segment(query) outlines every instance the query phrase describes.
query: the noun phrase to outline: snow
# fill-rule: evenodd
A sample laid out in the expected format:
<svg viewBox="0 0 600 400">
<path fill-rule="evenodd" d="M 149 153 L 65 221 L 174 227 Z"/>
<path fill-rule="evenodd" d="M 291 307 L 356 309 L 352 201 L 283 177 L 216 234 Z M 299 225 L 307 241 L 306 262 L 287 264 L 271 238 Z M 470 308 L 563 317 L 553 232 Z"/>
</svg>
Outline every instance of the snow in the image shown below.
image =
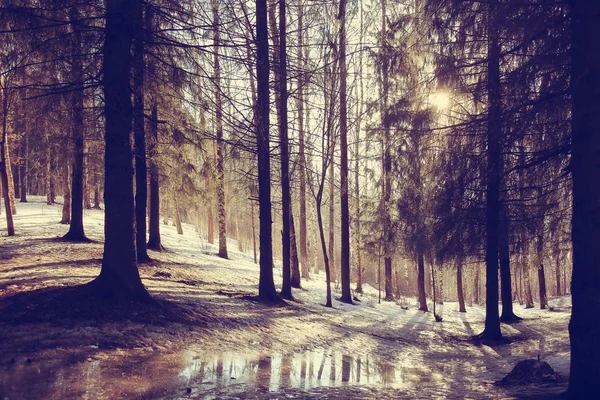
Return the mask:
<svg viewBox="0 0 600 400">
<path fill-rule="evenodd" d="M 294 290 L 296 301 L 285 307 L 266 306 L 249 300 L 246 296 L 256 296 L 259 272 L 251 253 L 238 253 L 235 240 L 228 241 L 229 261 L 216 257 L 217 249 L 190 225 L 183 224 L 184 235 L 177 235 L 175 226 L 161 224 L 162 241 L 168 252 L 150 254 L 155 261 L 139 268 L 144 283 L 154 297 L 171 301 L 183 309 L 195 323 L 174 322 L 157 324 L 134 321 L 25 321 L 17 323 L 0 320 L 0 379 L 0 398 L 118 398 L 127 397 L 162 398 L 270 398 L 285 397 L 386 398 L 390 397 L 449 398 L 518 398 L 524 389 L 498 388 L 491 384 L 505 376 L 519 360 L 539 357 L 547 362 L 562 376 L 568 376 L 569 360 L 568 322 L 570 314 L 570 297 L 550 299 L 554 311 L 527 309 L 515 304 L 516 312 L 526 320 L 515 325 L 501 325 L 504 335 L 514 340 L 509 344 L 475 344 L 468 338 L 482 331 L 486 312 L 482 306 L 467 307 L 467 313 L 458 313 L 458 303 L 445 302 L 442 308 L 443 322 L 435 322 L 432 313 L 418 312 L 416 299 L 406 299 L 407 311 L 394 302 L 378 302 L 376 289 L 365 284 L 361 302 L 351 306 L 334 300 L 342 294 L 333 290 L 333 308 L 323 308 L 326 290 L 323 273 L 311 275 L 311 281 L 302 281 L 303 290 Z M 102 255 L 103 210 L 85 210 L 84 220 L 86 233 L 93 243 L 75 244 L 51 240 L 66 234 L 68 226 L 59 224 L 61 205 L 47 206 L 42 197 L 29 197 L 30 203 L 19 203 L 15 219 L 16 237 L 6 237 L 6 229 L 0 230 L 0 306 L 17 293 L 48 287 L 60 287 L 88 282 L 98 274 Z M 563 386 L 527 388 L 526 392 L 554 393 L 563 390 Z M 281 282 L 281 269 L 276 267 L 274 273 L 277 284 Z"/>
</svg>

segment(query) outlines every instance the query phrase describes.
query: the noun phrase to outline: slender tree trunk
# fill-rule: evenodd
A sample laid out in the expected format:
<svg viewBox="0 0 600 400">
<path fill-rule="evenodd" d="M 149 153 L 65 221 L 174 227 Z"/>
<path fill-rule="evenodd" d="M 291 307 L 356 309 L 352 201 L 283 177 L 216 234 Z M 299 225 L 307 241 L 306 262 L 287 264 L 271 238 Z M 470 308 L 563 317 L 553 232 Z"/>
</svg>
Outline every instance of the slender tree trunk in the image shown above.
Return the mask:
<svg viewBox="0 0 600 400">
<path fill-rule="evenodd" d="M 354 234 L 355 240 L 356 266 L 356 293 L 363 293 L 362 282 L 361 241 L 360 200 L 360 173 L 359 169 L 360 149 L 360 144 L 364 98 L 363 71 L 363 9 L 363 1 L 360 0 L 360 37 L 359 70 L 358 75 L 360 89 L 359 106 L 356 124 L 356 133 L 354 157 L 355 199 L 355 230 Z"/>
<path fill-rule="evenodd" d="M 7 125 L 8 103 L 8 95 L 6 87 L 2 87 L 2 94 L 3 113 L 2 122 L 2 135 L 0 145 L 0 178 L 7 222 L 7 232 L 8 236 L 14 236 L 15 234 L 13 215 L 10 204 L 9 187 L 9 178 L 7 172 L 11 167 L 7 158 L 8 149 L 7 142 Z"/>
<path fill-rule="evenodd" d="M 12 171 L 12 166 L 8 144 L 8 136 L 7 134 L 4 143 L 4 161 L 6 166 L 5 170 L 7 175 L 8 185 L 8 189 L 9 203 L 11 210 L 13 216 L 17 214 L 15 194 L 14 179 Z"/>
<path fill-rule="evenodd" d="M 158 144 L 158 113 L 156 100 L 153 99 L 151 119 L 149 125 L 149 144 L 148 149 L 150 160 L 150 166 L 149 170 L 150 180 L 149 188 L 150 198 L 149 236 L 147 248 L 156 251 L 161 251 L 162 249 L 160 230 L 160 204 L 159 181 L 159 173 L 156 158 L 158 154 L 157 148 Z"/>
<path fill-rule="evenodd" d="M 299 237 L 300 247 L 300 258 L 302 278 L 306 279 L 310 279 L 308 260 L 307 237 L 307 221 L 306 198 L 306 166 L 305 143 L 304 118 L 304 59 L 303 55 L 304 47 L 304 32 L 303 19 L 304 11 L 303 0 L 298 0 L 298 41 L 297 45 L 298 73 L 297 107 L 298 113 L 298 147 L 300 186 L 300 233 Z"/>
<path fill-rule="evenodd" d="M 80 13 L 76 5 L 70 8 L 70 23 L 74 33 L 72 45 L 73 51 L 71 77 L 75 87 L 71 95 L 72 117 L 72 128 L 73 150 L 71 181 L 71 217 L 69 230 L 64 238 L 71 241 L 87 241 L 84 231 L 83 220 L 83 203 L 84 151 L 84 101 L 83 70 L 81 57 L 82 41 L 82 29 L 80 19 Z"/>
<path fill-rule="evenodd" d="M 124 2 L 116 0 L 107 0 L 106 8 L 105 36 L 103 69 L 104 73 L 103 84 L 105 104 L 105 140 L 106 144 L 105 159 L 105 234 L 104 253 L 100 275 L 96 279 L 93 284 L 102 295 L 113 298 L 149 301 L 150 297 L 141 281 L 137 266 L 135 240 L 135 212 L 133 186 L 133 150 L 131 144 L 133 110 L 130 95 L 131 48 L 133 37 L 129 22 L 135 19 L 134 13 L 136 9 L 132 2 Z"/>
<path fill-rule="evenodd" d="M 557 297 L 562 295 L 561 284 L 561 279 L 560 258 L 560 251 L 558 243 L 557 245 L 556 258 L 555 272 L 556 282 L 556 293 Z"/>
<path fill-rule="evenodd" d="M 266 0 L 256 0 L 256 28 L 257 66 L 257 105 L 255 109 L 255 119 L 257 138 L 258 172 L 259 209 L 260 227 L 260 265 L 259 298 L 264 301 L 273 301 L 278 299 L 273 277 L 271 199 L 270 176 L 269 114 L 269 51 L 267 27 L 267 7 Z"/>
<path fill-rule="evenodd" d="M 20 177 L 20 203 L 27 203 L 27 187 L 28 181 L 27 177 L 28 171 L 28 135 L 25 128 L 24 136 L 22 142 L 21 153 L 21 159 L 19 175 Z M 25 116 L 25 121 L 27 121 L 27 116 Z"/>
<path fill-rule="evenodd" d="M 289 155 L 288 132 L 288 113 L 287 102 L 288 98 L 287 87 L 287 68 L 286 45 L 286 0 L 279 0 L 279 72 L 278 76 L 279 94 L 279 104 L 280 124 L 279 128 L 281 156 L 282 210 L 283 240 L 283 245 L 282 249 L 283 257 L 282 263 L 283 265 L 281 297 L 288 299 L 292 299 L 291 284 L 291 264 L 290 255 L 291 251 L 290 232 L 291 204 L 289 173 Z"/>
<path fill-rule="evenodd" d="M 509 222 L 506 207 L 505 206 L 501 217 L 499 231 L 499 257 L 500 265 L 501 287 L 501 291 L 502 313 L 500 317 L 500 321 L 505 322 L 510 322 L 522 320 L 522 319 L 514 314 L 513 308 L 512 285 L 511 281 L 510 258 L 509 245 L 508 240 Z"/>
<path fill-rule="evenodd" d="M 253 249 L 253 258 L 254 264 L 258 264 L 257 254 L 256 237 L 255 218 L 254 205 L 254 201 L 252 200 L 250 201 L 251 207 L 251 219 L 252 229 Z"/>
<path fill-rule="evenodd" d="M 385 54 L 381 62 L 382 82 L 381 116 L 384 133 L 383 144 L 383 173 L 384 181 L 382 195 L 382 199 L 384 216 L 383 220 L 384 236 L 384 267 L 386 300 L 393 301 L 392 270 L 392 260 L 391 256 L 392 248 L 392 237 L 390 211 L 389 209 L 391 196 L 391 173 L 390 132 L 389 119 L 386 117 L 388 105 L 389 77 L 388 64 Z M 386 0 L 381 0 L 382 13 L 381 36 L 384 40 L 387 40 L 386 4 Z"/>
<path fill-rule="evenodd" d="M 329 196 L 329 213 L 328 228 L 329 232 L 328 241 L 328 254 L 331 271 L 332 280 L 336 281 L 337 277 L 335 261 L 335 192 L 334 179 L 335 181 L 334 172 L 334 160 L 335 138 L 331 144 L 330 155 L 329 186 L 328 188 Z"/>
<path fill-rule="evenodd" d="M 323 221 L 321 209 L 321 198 L 317 197 L 317 216 L 320 238 L 321 245 L 323 253 L 323 258 L 325 266 L 326 280 L 326 307 L 332 307 L 331 280 L 331 271 L 327 248 L 325 240 L 324 230 L 323 225 Z"/>
<path fill-rule="evenodd" d="M 46 150 L 44 160 L 45 181 L 46 201 L 47 205 L 54 205 L 54 200 L 52 192 L 53 190 L 53 178 L 51 165 L 52 163 L 52 149 L 49 138 L 48 133 L 46 129 L 44 129 L 44 143 Z"/>
<path fill-rule="evenodd" d="M 296 242 L 295 219 L 292 214 L 290 217 L 290 239 L 291 243 L 290 252 L 291 278 L 291 287 L 300 289 L 301 287 L 300 269 L 298 253 Z"/>
<path fill-rule="evenodd" d="M 183 235 L 183 231 L 180 216 L 179 206 L 178 203 L 177 198 L 174 194 L 173 199 L 173 222 L 176 227 L 177 232 L 179 235 Z"/>
<path fill-rule="evenodd" d="M 135 205 L 136 227 L 136 247 L 138 264 L 150 261 L 147 251 L 146 233 L 147 229 L 146 218 L 148 202 L 147 166 L 146 153 L 144 87 L 144 77 L 146 68 L 144 59 L 145 53 L 145 38 L 144 10 L 145 6 L 138 0 L 134 3 L 136 7 L 136 19 L 132 22 L 134 31 L 133 50 L 133 123 L 135 166 Z"/>
<path fill-rule="evenodd" d="M 352 304 L 350 268 L 350 222 L 349 207 L 348 174 L 347 111 L 347 77 L 346 54 L 346 0 L 340 0 L 339 14 L 340 24 L 340 50 L 339 54 L 340 58 L 339 62 L 340 66 L 340 181 L 341 191 L 340 195 L 341 205 L 341 280 L 342 292 L 341 301 L 345 303 Z"/>
<path fill-rule="evenodd" d="M 417 280 L 418 286 L 418 292 L 419 310 L 427 313 L 428 309 L 425 288 L 425 267 L 423 250 L 420 246 L 417 251 L 418 276 Z"/>
<path fill-rule="evenodd" d="M 71 198 L 70 177 L 71 173 L 70 172 L 70 166 L 68 162 L 66 162 L 63 169 L 64 194 L 63 199 L 62 218 L 60 222 L 62 224 L 71 224 Z"/>
<path fill-rule="evenodd" d="M 545 273 L 544 264 L 540 264 L 538 268 L 538 279 L 539 285 L 540 305 L 540 309 L 546 309 L 547 305 L 547 297 L 546 286 Z"/>
<path fill-rule="evenodd" d="M 217 175 L 217 183 L 216 188 L 219 237 L 219 249 L 218 256 L 222 258 L 228 258 L 226 230 L 226 216 L 224 186 L 224 156 L 225 144 L 223 140 L 222 113 L 221 73 L 220 64 L 220 28 L 220 23 L 218 3 L 216 0 L 212 0 L 213 20 L 214 68 L 215 100 L 216 135 L 217 157 L 216 169 Z"/>
<path fill-rule="evenodd" d="M 530 279 L 529 254 L 529 244 L 527 242 L 523 246 L 522 262 L 523 282 L 525 293 L 525 301 L 526 309 L 533 308 L 534 306 L 533 298 Z"/>
<path fill-rule="evenodd" d="M 500 144 L 501 130 L 501 102 L 500 79 L 500 48 L 496 20 L 496 12 L 497 0 L 493 0 L 489 5 L 488 22 L 488 41 L 487 86 L 488 101 L 487 142 L 487 179 L 486 202 L 486 315 L 484 331 L 480 334 L 480 338 L 493 339 L 498 339 L 502 338 L 500 327 L 500 319 L 498 307 L 498 274 L 499 224 L 500 204 L 499 200 L 501 148 Z"/>
<path fill-rule="evenodd" d="M 480 276 L 479 265 L 475 265 L 474 289 L 474 300 L 475 304 L 480 304 L 479 288 L 480 286 Z"/>
<path fill-rule="evenodd" d="M 460 263 L 457 263 L 457 294 L 459 306 L 459 312 L 466 312 L 465 302 L 464 297 L 463 287 L 462 266 L 462 262 L 458 262 Z"/>
</svg>

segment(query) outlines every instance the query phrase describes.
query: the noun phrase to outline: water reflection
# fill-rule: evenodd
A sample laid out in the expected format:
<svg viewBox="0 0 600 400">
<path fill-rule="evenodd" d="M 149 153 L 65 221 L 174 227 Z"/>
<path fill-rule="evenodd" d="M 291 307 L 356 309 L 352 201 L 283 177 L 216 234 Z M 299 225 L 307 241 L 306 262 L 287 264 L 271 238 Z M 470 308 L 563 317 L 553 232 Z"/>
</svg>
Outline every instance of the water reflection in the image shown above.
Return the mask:
<svg viewBox="0 0 600 400">
<path fill-rule="evenodd" d="M 285 388 L 296 388 L 306 390 L 318 387 L 337 387 L 347 385 L 361 385 L 394 386 L 412 383 L 421 379 L 403 367 L 384 362 L 373 356 L 352 356 L 320 349 L 290 355 L 274 354 L 268 356 L 256 357 L 234 353 L 224 353 L 210 357 L 202 357 L 190 352 L 179 375 L 182 384 L 190 388 L 196 393 L 212 389 L 225 389 L 240 386 L 262 392 L 277 392 Z"/>
</svg>

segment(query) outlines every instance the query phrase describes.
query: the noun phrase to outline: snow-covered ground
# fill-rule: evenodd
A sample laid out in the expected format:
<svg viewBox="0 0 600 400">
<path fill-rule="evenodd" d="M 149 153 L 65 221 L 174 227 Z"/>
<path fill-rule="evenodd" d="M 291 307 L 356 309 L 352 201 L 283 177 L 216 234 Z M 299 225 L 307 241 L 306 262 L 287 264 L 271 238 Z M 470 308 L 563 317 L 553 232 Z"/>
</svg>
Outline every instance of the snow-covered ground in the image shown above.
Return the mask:
<svg viewBox="0 0 600 400">
<path fill-rule="evenodd" d="M 248 298 L 257 294 L 258 270 L 250 254 L 238 253 L 235 239 L 229 242 L 230 261 L 216 257 L 217 249 L 184 223 L 182 236 L 170 225 L 160 225 L 165 253 L 151 253 L 153 264 L 139 266 L 144 283 L 154 297 L 174 303 L 188 318 L 187 322 L 120 320 L 103 321 L 62 318 L 16 320 L 4 315 L 6 304 L 28 303 L 17 296 L 24 292 L 51 287 L 65 287 L 90 281 L 98 274 L 102 255 L 103 211 L 86 209 L 84 219 L 86 233 L 93 243 L 77 244 L 52 240 L 66 233 L 68 226 L 59 225 L 61 205 L 47 206 L 41 197 L 30 197 L 30 203 L 19 203 L 15 219 L 16 237 L 8 238 L 4 227 L 0 232 L 0 398 L 228 398 L 508 398 L 559 392 L 565 386 L 502 389 L 494 386 L 519 360 L 541 357 L 563 376 L 568 376 L 569 346 L 567 327 L 570 311 L 570 298 L 564 297 L 549 300 L 553 311 L 515 307 L 524 322 L 501 326 L 505 336 L 514 340 L 508 344 L 486 344 L 470 342 L 469 337 L 482 331 L 485 314 L 482 306 L 467 307 L 467 313 L 459 313 L 457 303 L 447 302 L 443 305 L 443 322 L 435 322 L 432 313 L 418 312 L 416 299 L 408 299 L 408 311 L 393 302 L 377 302 L 377 291 L 368 285 L 356 306 L 335 302 L 332 310 L 322 306 L 325 300 L 324 274 L 312 274 L 312 280 L 302 282 L 303 289 L 293 291 L 297 301 L 282 307 L 265 306 Z M 281 269 L 274 269 L 277 284 L 281 281 Z"/>
</svg>

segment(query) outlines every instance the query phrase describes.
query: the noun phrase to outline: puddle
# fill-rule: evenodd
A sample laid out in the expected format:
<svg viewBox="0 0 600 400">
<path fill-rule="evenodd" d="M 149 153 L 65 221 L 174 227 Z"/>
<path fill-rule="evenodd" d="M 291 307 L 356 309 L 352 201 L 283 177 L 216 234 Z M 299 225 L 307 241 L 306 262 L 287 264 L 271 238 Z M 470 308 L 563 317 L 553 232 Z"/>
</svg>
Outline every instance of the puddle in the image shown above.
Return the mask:
<svg viewBox="0 0 600 400">
<path fill-rule="evenodd" d="M 422 378 L 411 369 L 384 362 L 373 356 L 354 357 L 337 352 L 331 352 L 324 350 L 314 350 L 288 356 L 273 354 L 269 356 L 255 357 L 233 353 L 226 353 L 206 358 L 189 353 L 187 365 L 179 374 L 182 384 L 191 389 L 194 395 L 210 389 L 227 389 L 227 387 L 242 386 L 244 390 L 250 389 L 265 392 L 277 392 L 289 388 L 308 390 L 318 387 L 338 387 L 348 385 L 374 385 L 379 387 L 404 385 L 418 383 Z"/>
<path fill-rule="evenodd" d="M 118 349 L 115 353 L 97 353 L 91 357 L 74 359 L 61 365 L 58 357 L 47 361 L 40 361 L 18 358 L 6 364 L 0 362 L 0 398 L 88 399 L 109 398 L 133 398 L 156 399 L 189 398 L 220 398 L 227 394 L 255 393 L 259 397 L 269 397 L 271 393 L 283 393 L 289 390 L 309 391 L 314 389 L 333 390 L 355 387 L 397 388 L 403 387 L 412 389 L 431 382 L 432 375 L 417 367 L 385 362 L 374 356 L 353 356 L 323 349 L 289 355 L 273 354 L 260 356 L 248 354 L 227 352 L 209 355 L 189 350 L 168 354 L 153 354 L 146 356 L 134 356 Z"/>
</svg>

